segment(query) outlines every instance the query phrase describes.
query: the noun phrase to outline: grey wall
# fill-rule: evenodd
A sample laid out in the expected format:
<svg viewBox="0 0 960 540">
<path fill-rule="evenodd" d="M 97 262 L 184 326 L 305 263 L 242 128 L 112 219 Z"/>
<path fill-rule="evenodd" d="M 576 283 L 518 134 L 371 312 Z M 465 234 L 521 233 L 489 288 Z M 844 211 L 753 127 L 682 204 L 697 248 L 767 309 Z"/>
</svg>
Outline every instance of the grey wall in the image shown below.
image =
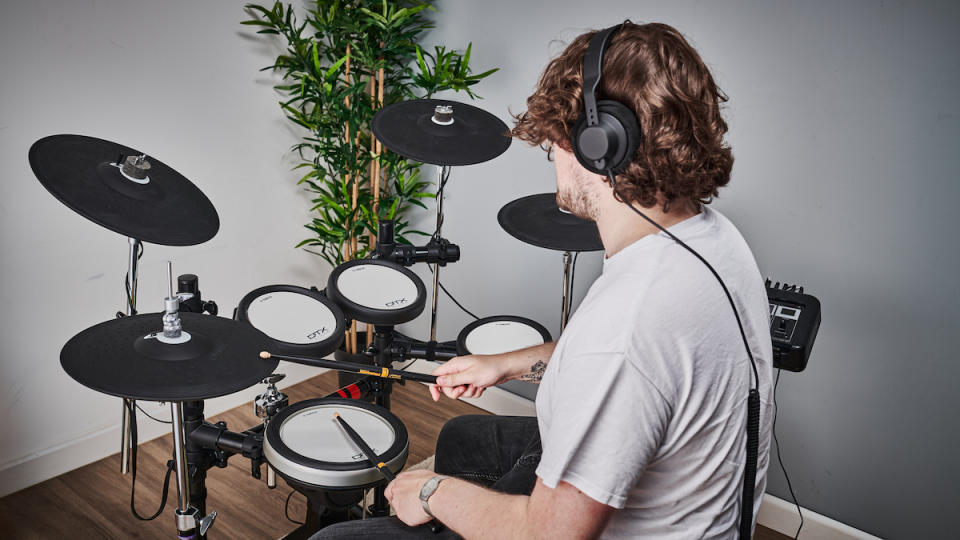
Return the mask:
<svg viewBox="0 0 960 540">
<path fill-rule="evenodd" d="M 952 530 L 950 514 L 957 506 L 957 392 L 951 391 L 960 371 L 949 355 L 960 314 L 960 289 L 952 275 L 958 262 L 952 209 L 957 196 L 960 63 L 960 10 L 951 2 L 606 2 L 593 4 L 590 12 L 579 2 L 442 2 L 431 40 L 460 48 L 473 41 L 476 68 L 501 67 L 501 71 L 478 87 L 483 107 L 506 120 L 522 107 L 547 59 L 579 32 L 627 19 L 670 22 L 689 36 L 731 98 L 727 112 L 736 159 L 734 179 L 715 205 L 738 224 L 755 251 L 762 271 L 776 280 L 800 283 L 823 301 L 823 325 L 807 372 L 782 376 L 778 435 L 802 505 L 871 533 L 890 538 L 937 538 Z M 148 248 L 144 269 L 144 300 L 161 294 L 159 262 L 170 256 L 201 276 L 204 294 L 232 307 L 246 291 L 267 283 L 324 283 L 329 268 L 291 246 L 301 238 L 306 205 L 282 156 L 295 139 L 278 112 L 268 78 L 255 70 L 269 62 L 270 48 L 240 35 L 241 2 L 5 2 L 0 23 L 0 218 L 2 222 L 2 359 L 0 469 L 116 424 L 116 401 L 85 390 L 63 374 L 56 359 L 61 344 L 77 330 L 106 318 L 122 305 L 123 240 L 77 217 L 46 193 L 29 170 L 25 154 L 31 142 L 50 133 L 78 131 L 149 150 L 199 184 L 219 208 L 223 226 L 214 241 L 191 249 Z M 534 318 L 558 332 L 561 255 L 521 244 L 498 228 L 495 217 L 500 206 L 522 195 L 553 190 L 553 170 L 540 151 L 516 144 L 496 161 L 455 170 L 450 182 L 444 236 L 461 245 L 464 258 L 441 272 L 445 285 L 478 315 L 513 314 Z M 442 299 L 440 339 L 452 339 L 470 319 Z M 599 254 L 580 257 L 577 298 L 599 272 Z M 770 493 L 788 499 L 781 472 L 770 470 Z M 140 66 L 146 81 L 133 85 L 118 73 L 125 66 Z M 129 109 L 146 118 L 149 129 L 141 129 L 118 115 Z M 428 321 L 422 317 L 407 329 L 423 336 Z M 423 213 L 422 229 L 432 229 L 432 215 Z"/>
<path fill-rule="evenodd" d="M 778 394 L 781 407 L 778 428 L 783 455 L 802 505 L 873 534 L 893 538 L 941 538 L 953 529 L 952 513 L 958 507 L 958 380 L 960 368 L 952 353 L 960 315 L 956 211 L 960 118 L 957 101 L 960 78 L 960 9 L 956 2 L 596 2 L 587 10 L 583 2 L 442 2 L 435 40 L 451 44 L 473 41 L 476 66 L 503 68 L 480 88 L 484 107 L 500 114 L 521 109 L 547 59 L 579 32 L 624 20 L 668 22 L 684 32 L 697 47 L 730 98 L 727 114 L 736 161 L 733 181 L 715 205 L 741 227 L 765 274 L 777 280 L 803 284 L 823 302 L 823 323 L 807 372 L 783 374 Z M 469 247 L 464 264 L 449 272 L 449 281 L 469 305 L 483 311 L 529 312 L 553 323 L 554 306 L 543 293 L 557 276 L 556 256 L 519 245 L 499 231 L 493 219 L 495 207 L 519 195 L 550 188 L 550 168 L 539 151 L 515 145 L 505 156 L 487 165 L 456 172 L 451 182 L 451 236 Z M 769 492 L 789 499 L 781 471 L 771 468 Z M 474 262 L 476 256 L 508 255 L 511 262 Z M 483 281 L 507 293 L 493 295 Z"/>
</svg>

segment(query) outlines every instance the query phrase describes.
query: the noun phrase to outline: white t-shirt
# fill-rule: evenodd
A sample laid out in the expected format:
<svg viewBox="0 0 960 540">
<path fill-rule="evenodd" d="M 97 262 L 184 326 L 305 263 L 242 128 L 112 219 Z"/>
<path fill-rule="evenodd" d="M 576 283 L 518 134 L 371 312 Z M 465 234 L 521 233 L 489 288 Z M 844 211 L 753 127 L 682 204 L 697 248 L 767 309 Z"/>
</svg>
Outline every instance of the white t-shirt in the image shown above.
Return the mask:
<svg viewBox="0 0 960 540">
<path fill-rule="evenodd" d="M 702 262 L 661 232 L 641 239 L 605 260 L 603 270 L 561 336 L 543 377 L 536 402 L 543 452 L 536 474 L 552 489 L 563 480 L 601 503 L 617 508 L 602 537 L 613 538 L 737 538 L 745 458 L 747 398 L 754 377 L 731 307 L 720 285 Z M 769 331 L 769 309 L 764 284 L 750 249 L 735 227 L 718 212 L 702 206 L 702 212 L 668 229 L 713 264 L 732 294 L 759 370 L 761 406 L 758 468 L 754 504 L 756 516 L 765 487 L 770 443 L 772 347 Z"/>
</svg>

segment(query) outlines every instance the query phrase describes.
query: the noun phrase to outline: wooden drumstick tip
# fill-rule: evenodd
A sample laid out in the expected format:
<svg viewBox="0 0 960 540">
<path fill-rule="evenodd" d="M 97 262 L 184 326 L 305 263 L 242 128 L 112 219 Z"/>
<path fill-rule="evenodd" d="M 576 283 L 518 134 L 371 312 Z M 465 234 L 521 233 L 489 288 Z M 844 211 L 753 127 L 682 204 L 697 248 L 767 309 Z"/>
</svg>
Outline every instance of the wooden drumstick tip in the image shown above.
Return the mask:
<svg viewBox="0 0 960 540">
<path fill-rule="evenodd" d="M 261 351 L 259 355 L 262 359 L 270 359 L 272 354 L 266 351 Z"/>
<path fill-rule="evenodd" d="M 340 416 L 338 412 L 334 412 L 333 416 L 336 418 L 339 418 Z"/>
</svg>

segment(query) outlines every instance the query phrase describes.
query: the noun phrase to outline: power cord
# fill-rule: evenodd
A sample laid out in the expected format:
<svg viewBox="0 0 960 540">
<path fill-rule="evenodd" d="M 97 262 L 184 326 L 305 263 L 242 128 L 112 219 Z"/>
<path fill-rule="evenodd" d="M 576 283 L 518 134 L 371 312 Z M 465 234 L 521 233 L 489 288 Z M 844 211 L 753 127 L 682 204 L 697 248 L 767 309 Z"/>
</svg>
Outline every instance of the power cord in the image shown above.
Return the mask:
<svg viewBox="0 0 960 540">
<path fill-rule="evenodd" d="M 774 384 L 773 392 L 774 412 L 772 427 L 773 438 L 776 445 L 778 461 L 787 483 L 790 494 L 794 503 L 797 508 L 800 519 L 800 523 L 794 537 L 797 540 L 803 526 L 804 520 L 801 507 L 795 494 L 788 474 L 785 468 L 781 455 L 779 442 L 777 436 L 776 428 L 777 416 L 779 408 L 777 403 L 776 394 L 782 369 L 777 369 L 777 372 Z"/>
<path fill-rule="evenodd" d="M 137 424 L 136 409 L 133 405 L 132 400 L 128 400 L 127 405 L 129 411 L 130 419 L 129 427 L 130 429 L 131 453 L 131 488 L 130 509 L 135 518 L 142 521 L 151 521 L 160 515 L 163 511 L 167 501 L 171 474 L 174 469 L 174 463 L 172 459 L 167 462 L 167 469 L 163 483 L 161 500 L 158 508 L 155 513 L 148 517 L 141 516 L 135 508 L 135 492 L 137 468 Z"/>
<path fill-rule="evenodd" d="M 129 269 L 125 275 L 124 285 L 126 293 L 127 306 L 130 313 L 130 315 L 136 315 L 137 313 L 133 301 L 132 292 L 130 286 L 130 273 Z M 137 262 L 142 258 L 144 251 L 143 243 L 138 243 L 138 252 L 136 256 Z M 118 316 L 122 316 L 125 314 L 118 313 Z"/>
<path fill-rule="evenodd" d="M 476 320 L 479 320 L 480 318 L 461 304 L 445 287 L 442 283 L 438 281 L 439 287 L 454 304 L 462 310 L 462 311 Z M 427 266 L 431 273 L 431 275 L 434 271 L 432 266 L 428 264 Z"/>
<path fill-rule="evenodd" d="M 160 423 L 167 424 L 172 424 L 172 421 L 159 419 L 146 412 L 139 404 L 131 400 L 131 403 L 134 403 L 137 409 L 142 413 L 152 420 Z"/>
<path fill-rule="evenodd" d="M 300 525 L 304 525 L 306 523 L 299 521 L 295 520 L 289 516 L 289 503 L 291 498 L 296 491 L 297 490 L 291 490 L 286 499 L 285 503 L 285 507 L 284 509 L 286 518 L 292 523 Z"/>
</svg>

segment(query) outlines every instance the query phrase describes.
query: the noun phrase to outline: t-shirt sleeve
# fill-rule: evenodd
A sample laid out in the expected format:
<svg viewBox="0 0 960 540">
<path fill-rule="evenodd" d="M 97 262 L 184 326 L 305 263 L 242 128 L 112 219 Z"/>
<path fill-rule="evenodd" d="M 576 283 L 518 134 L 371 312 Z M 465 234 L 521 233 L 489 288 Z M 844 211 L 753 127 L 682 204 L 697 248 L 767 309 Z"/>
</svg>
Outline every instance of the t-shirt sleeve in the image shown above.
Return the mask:
<svg viewBox="0 0 960 540">
<path fill-rule="evenodd" d="M 624 507 L 628 494 L 655 455 L 668 425 L 671 412 L 667 401 L 654 384 L 620 353 L 597 353 L 565 358 L 555 379 L 543 383 L 555 385 L 551 390 L 551 427 L 542 437 L 542 457 L 536 472 L 547 487 L 555 488 L 561 480 L 569 483 L 596 501 L 619 509 Z"/>
</svg>

